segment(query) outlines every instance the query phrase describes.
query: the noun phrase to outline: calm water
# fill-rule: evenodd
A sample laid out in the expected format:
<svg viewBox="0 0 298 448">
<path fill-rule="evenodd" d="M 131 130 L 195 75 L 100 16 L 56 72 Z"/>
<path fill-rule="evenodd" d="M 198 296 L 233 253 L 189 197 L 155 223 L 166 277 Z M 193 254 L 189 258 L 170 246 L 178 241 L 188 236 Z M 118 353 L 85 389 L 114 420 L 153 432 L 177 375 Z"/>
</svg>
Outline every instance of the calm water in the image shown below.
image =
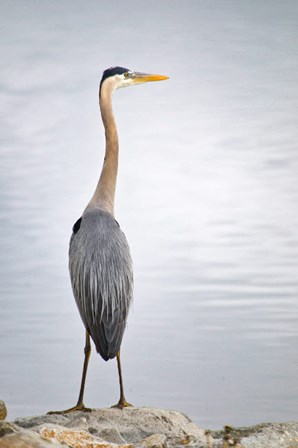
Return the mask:
<svg viewBox="0 0 298 448">
<path fill-rule="evenodd" d="M 71 228 L 94 192 L 103 157 L 104 137 L 98 110 L 97 91 L 102 70 L 116 64 L 171 76 L 167 82 L 120 90 L 113 99 L 119 129 L 121 154 L 117 199 L 117 217 L 130 242 L 135 268 L 135 300 L 123 345 L 123 366 L 128 400 L 135 404 L 174 408 L 189 414 L 197 424 L 214 428 L 227 424 L 246 425 L 258 422 L 297 419 L 298 397 L 298 210 L 297 88 L 298 84 L 298 2 L 294 1 L 187 1 L 140 2 L 68 1 L 37 2 L 1 1 L 1 178 L 0 219 L 1 225 L 0 364 L 0 398 L 7 402 L 10 418 L 70 407 L 77 399 L 83 354 L 84 332 L 71 292 L 67 264 L 67 251 Z M 116 362 L 105 363 L 93 352 L 87 383 L 85 403 L 92 407 L 110 406 L 118 400 Z"/>
</svg>

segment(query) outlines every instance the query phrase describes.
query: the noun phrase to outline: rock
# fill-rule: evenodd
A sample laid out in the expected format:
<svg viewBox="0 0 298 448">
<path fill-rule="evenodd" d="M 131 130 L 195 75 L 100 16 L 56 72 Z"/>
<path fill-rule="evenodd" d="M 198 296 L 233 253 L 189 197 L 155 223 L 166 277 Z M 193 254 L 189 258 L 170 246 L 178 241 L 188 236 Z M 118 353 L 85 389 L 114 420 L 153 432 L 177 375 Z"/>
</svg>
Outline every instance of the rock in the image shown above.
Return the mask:
<svg viewBox="0 0 298 448">
<path fill-rule="evenodd" d="M 240 446 L 244 448 L 298 448 L 298 423 L 294 422 L 290 422 L 288 423 L 272 423 L 260 424 L 252 427 L 238 428 L 234 428 L 231 433 L 231 438 L 240 440 L 241 445 Z M 218 440 L 222 440 L 224 432 L 210 431 L 215 440 L 215 447 Z"/>
<path fill-rule="evenodd" d="M 40 435 L 46 439 L 50 441 L 54 441 L 62 445 L 75 448 L 110 448 L 129 447 L 132 445 L 120 445 L 109 443 L 104 440 L 92 435 L 86 431 L 82 430 L 70 429 L 66 429 L 58 426 L 56 427 L 52 427 L 48 425 L 48 426 L 40 429 Z"/>
<path fill-rule="evenodd" d="M 274 424 L 268 423 L 270 424 L 257 425 L 254 429 L 252 433 L 246 437 L 243 437 L 241 442 L 245 448 L 298 448 L 298 423 L 288 423 Z M 241 433 L 242 429 L 239 429 L 239 433 Z"/>
<path fill-rule="evenodd" d="M 0 439 L 0 448 L 66 448 L 66 447 L 46 440 L 36 433 L 27 431 L 25 431 L 18 433 Z M 87 447 L 90 448 L 92 447 Z"/>
<path fill-rule="evenodd" d="M 7 411 L 4 401 L 0 400 L 0 420 L 4 420 L 5 419 L 7 415 Z"/>
<path fill-rule="evenodd" d="M 43 435 L 45 430 L 54 430 L 55 434 L 61 434 L 61 427 L 83 431 L 92 435 L 111 444 L 123 445 L 134 444 L 150 443 L 150 439 L 144 442 L 144 439 L 154 435 L 159 435 L 178 440 L 185 440 L 188 436 L 204 443 L 206 442 L 205 432 L 197 426 L 186 416 L 176 411 L 169 411 L 153 408 L 137 408 L 134 407 L 121 410 L 113 408 L 103 409 L 97 409 L 90 412 L 76 412 L 68 414 L 58 415 L 48 415 L 15 420 L 15 423 L 24 428 L 30 428 Z M 165 442 L 159 438 L 151 440 L 159 446 Z"/>
<path fill-rule="evenodd" d="M 162 434 L 155 434 L 153 435 L 148 437 L 143 440 L 135 445 L 136 448 L 166 448 L 167 446 L 166 440 L 167 440 L 166 436 Z"/>
<path fill-rule="evenodd" d="M 12 423 L 8 422 L 0 421 L 0 448 L 61 448 L 61 445 L 57 445 L 56 443 L 51 443 L 46 440 L 40 435 L 32 431 L 25 430 Z"/>
<path fill-rule="evenodd" d="M 12 434 L 19 431 L 20 429 L 20 428 L 12 423 L 3 421 L 0 421 L 0 438 L 10 434 Z"/>
<path fill-rule="evenodd" d="M 232 428 L 227 425 L 223 431 L 204 431 L 193 423 L 184 415 L 176 411 L 169 411 L 153 408 L 128 408 L 123 410 L 115 409 L 98 409 L 88 413 L 77 412 L 63 415 L 47 415 L 18 419 L 13 423 L 0 420 L 0 448 L 142 448 L 184 448 L 188 446 L 192 448 L 227 448 L 231 446 L 235 448 L 298 448 L 298 423 L 264 424 L 246 428 Z"/>
</svg>

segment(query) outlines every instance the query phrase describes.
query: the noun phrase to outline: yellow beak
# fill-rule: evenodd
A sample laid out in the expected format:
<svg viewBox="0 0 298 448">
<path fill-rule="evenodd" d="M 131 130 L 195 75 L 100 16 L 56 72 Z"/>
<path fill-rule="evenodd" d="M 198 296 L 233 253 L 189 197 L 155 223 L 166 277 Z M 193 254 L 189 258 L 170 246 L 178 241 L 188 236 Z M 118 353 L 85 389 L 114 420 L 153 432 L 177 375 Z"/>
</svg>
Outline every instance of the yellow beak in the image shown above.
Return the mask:
<svg viewBox="0 0 298 448">
<path fill-rule="evenodd" d="M 133 72 L 131 75 L 131 77 L 135 83 L 152 82 L 165 80 L 169 79 L 169 77 L 161 75 L 155 74 L 150 74 L 137 72 Z"/>
</svg>

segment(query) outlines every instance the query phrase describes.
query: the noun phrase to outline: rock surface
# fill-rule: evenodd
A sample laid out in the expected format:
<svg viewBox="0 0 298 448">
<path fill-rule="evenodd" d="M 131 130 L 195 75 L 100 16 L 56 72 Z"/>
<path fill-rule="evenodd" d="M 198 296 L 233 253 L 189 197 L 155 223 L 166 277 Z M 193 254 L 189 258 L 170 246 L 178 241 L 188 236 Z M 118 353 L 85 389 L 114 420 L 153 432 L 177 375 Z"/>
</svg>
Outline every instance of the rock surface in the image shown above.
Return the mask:
<svg viewBox="0 0 298 448">
<path fill-rule="evenodd" d="M 0 448 L 133 448 L 181 448 L 189 446 L 193 448 L 227 448 L 231 445 L 235 448 L 298 448 L 298 423 L 268 424 L 258 425 L 248 428 L 240 428 L 232 429 L 226 426 L 226 431 L 206 431 L 193 424 L 188 417 L 176 411 L 169 411 L 153 408 L 128 408 L 123 410 L 115 409 L 97 409 L 90 412 L 75 412 L 70 414 L 56 415 L 45 415 L 18 419 L 13 423 L 5 421 L 0 421 Z"/>
<path fill-rule="evenodd" d="M 183 439 L 186 435 L 194 437 L 198 439 L 205 438 L 204 431 L 196 426 L 189 418 L 176 411 L 169 411 L 153 408 L 138 408 L 133 407 L 122 410 L 113 408 L 101 409 L 97 409 L 90 412 L 76 412 L 62 415 L 58 414 L 18 419 L 14 423 L 24 428 L 30 428 L 41 434 L 42 428 L 57 429 L 60 427 L 70 428 L 86 432 L 91 434 L 110 443 L 119 444 L 134 444 L 139 442 L 143 439 L 154 434 L 162 434 L 168 437 L 179 437 Z"/>
<path fill-rule="evenodd" d="M 152 408 L 132 408 L 121 409 L 97 409 L 90 412 L 76 412 L 68 414 L 56 414 L 17 419 L 13 424 L 6 422 L 0 423 L 0 437 L 2 423 L 2 438 L 0 438 L 0 448 L 12 447 L 17 448 L 45 448 L 49 446 L 79 448 L 163 448 L 173 446 L 183 446 L 191 442 L 201 447 L 207 446 L 206 441 L 213 438 L 205 435 L 205 431 L 196 426 L 188 417 L 176 411 L 169 411 Z M 49 445 L 50 441 L 55 445 Z"/>
<path fill-rule="evenodd" d="M 241 442 L 245 448 L 298 448 L 298 422 L 291 422 L 289 423 L 270 423 L 257 425 L 251 428 L 239 428 L 236 432 L 242 437 Z"/>
</svg>

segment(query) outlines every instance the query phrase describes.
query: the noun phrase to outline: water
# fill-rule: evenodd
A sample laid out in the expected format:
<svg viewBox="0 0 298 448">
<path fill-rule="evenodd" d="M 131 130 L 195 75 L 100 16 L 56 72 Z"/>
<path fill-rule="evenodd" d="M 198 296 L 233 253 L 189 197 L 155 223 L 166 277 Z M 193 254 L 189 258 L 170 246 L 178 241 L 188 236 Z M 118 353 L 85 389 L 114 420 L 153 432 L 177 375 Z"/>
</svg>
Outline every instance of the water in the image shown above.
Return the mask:
<svg viewBox="0 0 298 448">
<path fill-rule="evenodd" d="M 130 243 L 135 269 L 135 299 L 123 345 L 123 365 L 127 399 L 140 407 L 144 405 L 181 409 L 201 426 L 215 428 L 226 424 L 247 425 L 263 421 L 283 421 L 297 419 L 298 393 L 297 343 L 298 339 L 298 283 L 297 84 L 298 78 L 297 37 L 298 4 L 294 1 L 215 1 L 113 2 L 29 2 L 1 2 L 1 190 L 0 209 L 1 229 L 0 398 L 6 401 L 11 418 L 71 407 L 77 399 L 83 355 L 84 332 L 71 292 L 67 266 L 67 251 L 71 228 L 94 191 L 103 157 L 104 137 L 97 105 L 98 85 L 102 70 L 114 64 L 170 76 L 170 81 L 117 91 L 113 100 L 121 144 L 120 170 L 117 191 L 116 216 Z M 87 382 L 85 405 L 96 407 L 113 405 L 118 399 L 116 362 L 105 363 L 93 352 Z"/>
</svg>

